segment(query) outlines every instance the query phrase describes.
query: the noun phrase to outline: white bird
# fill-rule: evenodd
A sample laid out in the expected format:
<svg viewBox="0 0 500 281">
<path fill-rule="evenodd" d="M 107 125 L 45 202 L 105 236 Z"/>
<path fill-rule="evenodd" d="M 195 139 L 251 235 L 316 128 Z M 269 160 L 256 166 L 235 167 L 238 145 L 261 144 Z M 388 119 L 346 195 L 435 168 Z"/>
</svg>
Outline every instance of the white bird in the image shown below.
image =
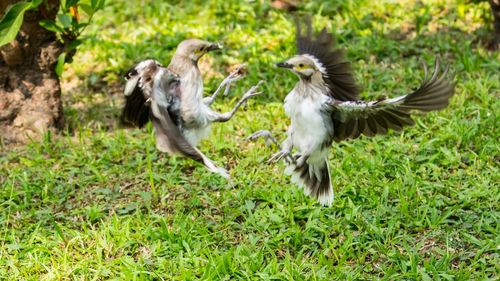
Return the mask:
<svg viewBox="0 0 500 281">
<path fill-rule="evenodd" d="M 418 89 L 406 95 L 390 99 L 381 99 L 369 102 L 358 100 L 359 91 L 350 67 L 343 54 L 343 50 L 336 48 L 333 34 L 324 29 L 313 39 L 311 23 L 309 18 L 306 23 L 306 34 L 302 33 L 300 23 L 297 22 L 296 42 L 298 51 L 297 55 L 276 66 L 288 69 L 299 77 L 299 81 L 285 99 L 284 106 L 286 114 L 290 117 L 291 123 L 287 131 L 287 138 L 281 145 L 281 150 L 270 158 L 267 162 L 274 162 L 286 157 L 288 165 L 286 172 L 292 175 L 292 181 L 304 189 L 305 194 L 315 198 L 320 204 L 331 206 L 334 195 L 328 163 L 328 152 L 333 142 L 339 142 L 346 139 L 355 139 L 362 135 L 369 136 L 387 133 L 388 129 L 399 131 L 404 127 L 415 124 L 410 114 L 414 111 L 426 112 L 445 108 L 454 92 L 454 85 L 446 79 L 446 70 L 441 75 L 438 59 L 432 76 L 428 79 L 426 67 L 424 81 Z M 250 138 L 265 137 L 277 143 L 268 130 L 254 133 Z M 291 153 L 294 148 L 297 152 L 292 157 Z"/>
<path fill-rule="evenodd" d="M 168 67 L 164 68 L 161 64 L 153 60 L 146 60 L 139 63 L 127 72 L 125 77 L 127 81 L 124 92 L 127 100 L 121 117 L 122 124 L 142 127 L 151 119 L 156 133 L 156 146 L 160 151 L 172 154 L 179 154 L 204 164 L 210 170 L 228 179 L 229 175 L 225 168 L 219 167 L 196 147 L 199 142 L 209 134 L 211 122 L 225 122 L 231 119 L 240 106 L 250 98 L 259 94 L 256 90 L 262 81 L 247 91 L 231 111 L 224 113 L 217 113 L 209 107 L 213 102 L 220 91 L 224 86 L 226 94 L 229 89 L 231 83 L 241 78 L 241 66 L 231 73 L 211 96 L 203 98 L 203 79 L 198 66 L 199 59 L 209 51 L 220 49 L 220 45 L 197 39 L 189 39 L 181 42 L 178 46 Z"/>
</svg>

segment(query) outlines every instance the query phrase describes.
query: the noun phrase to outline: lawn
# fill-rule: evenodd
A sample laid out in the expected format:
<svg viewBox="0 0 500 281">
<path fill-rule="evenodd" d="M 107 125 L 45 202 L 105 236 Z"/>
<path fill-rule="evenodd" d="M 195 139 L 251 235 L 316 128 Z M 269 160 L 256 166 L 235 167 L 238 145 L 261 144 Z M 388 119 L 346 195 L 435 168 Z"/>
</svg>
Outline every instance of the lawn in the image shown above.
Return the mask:
<svg viewBox="0 0 500 281">
<path fill-rule="evenodd" d="M 63 74 L 63 91 L 67 128 L 60 135 L 46 135 L 43 140 L 16 147 L 0 146 L 0 280 L 313 280 L 498 280 L 500 269 L 500 173 L 499 168 L 500 54 L 484 49 L 492 25 L 488 4 L 459 1 L 344 1 L 306 2 L 298 9 L 313 15 L 315 28 L 326 26 L 335 32 L 340 46 L 346 48 L 365 98 L 403 94 L 417 87 L 423 78 L 422 61 L 432 67 L 437 55 L 450 66 L 450 77 L 456 81 L 456 94 L 446 110 L 417 117 L 417 124 L 403 132 L 333 144 L 329 158 L 336 198 L 332 207 L 322 207 L 307 197 L 282 174 L 285 164 L 267 165 L 263 163 L 274 150 L 261 142 L 246 142 L 244 138 L 259 129 L 270 129 L 282 140 L 288 123 L 282 107 L 282 100 L 298 79 L 272 65 L 292 56 L 295 52 L 293 15 L 270 7 L 268 1 L 135 1 L 115 0 L 97 14 L 93 25 L 86 30 L 87 39 Z M 201 144 L 201 151 L 231 171 L 230 182 L 183 158 L 169 157 L 156 150 L 152 126 L 142 129 L 121 129 L 117 121 L 123 101 L 123 74 L 137 61 L 151 57 L 167 64 L 178 42 L 190 36 L 223 43 L 226 49 L 202 58 L 206 94 L 211 93 L 230 70 L 240 63 L 248 63 L 247 75 L 228 96 L 215 101 L 216 110 L 227 111 L 246 90 L 262 78 L 264 94 L 250 101 L 247 108 L 226 124 L 214 124 L 210 137 Z"/>
</svg>

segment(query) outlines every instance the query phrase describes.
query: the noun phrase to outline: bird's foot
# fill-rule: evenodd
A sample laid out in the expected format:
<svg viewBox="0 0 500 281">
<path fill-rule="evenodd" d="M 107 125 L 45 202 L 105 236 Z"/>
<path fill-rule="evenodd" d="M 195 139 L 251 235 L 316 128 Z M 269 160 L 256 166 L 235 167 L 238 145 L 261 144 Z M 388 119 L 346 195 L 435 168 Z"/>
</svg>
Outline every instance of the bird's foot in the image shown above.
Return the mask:
<svg viewBox="0 0 500 281">
<path fill-rule="evenodd" d="M 243 95 L 241 99 L 241 103 L 245 103 L 249 98 L 262 94 L 262 92 L 258 92 L 256 91 L 259 86 L 265 82 L 262 80 L 260 80 L 257 84 L 252 87 Z"/>
<path fill-rule="evenodd" d="M 247 141 L 254 141 L 261 137 L 265 139 L 265 142 L 267 146 L 270 146 L 272 142 L 273 143 L 278 146 L 279 146 L 279 143 L 277 141 L 268 130 L 259 130 L 248 137 L 244 139 Z"/>
<path fill-rule="evenodd" d="M 228 93 L 231 85 L 232 83 L 237 81 L 243 78 L 243 74 L 242 69 L 247 65 L 245 64 L 241 64 L 234 70 L 222 81 L 220 86 L 218 87 L 224 87 L 225 85 L 225 89 L 223 95 L 223 96 L 227 96 Z"/>
<path fill-rule="evenodd" d="M 217 167 L 217 172 L 215 173 L 217 173 L 224 178 L 229 179 L 230 179 L 230 175 L 228 171 L 226 169 L 219 167 Z"/>
<path fill-rule="evenodd" d="M 243 64 L 239 66 L 233 71 L 223 80 L 214 93 L 210 96 L 203 98 L 203 102 L 208 105 L 210 105 L 213 103 L 223 87 L 225 87 L 224 91 L 223 96 L 226 96 L 228 94 L 231 84 L 236 81 L 241 79 L 243 77 L 242 68 L 246 66 Z"/>
<path fill-rule="evenodd" d="M 268 159 L 266 163 L 270 164 L 275 163 L 282 159 L 286 157 L 287 162 L 289 161 L 288 158 L 292 156 L 291 155 L 290 151 L 286 150 L 281 150 L 276 153 L 275 153 Z"/>
</svg>

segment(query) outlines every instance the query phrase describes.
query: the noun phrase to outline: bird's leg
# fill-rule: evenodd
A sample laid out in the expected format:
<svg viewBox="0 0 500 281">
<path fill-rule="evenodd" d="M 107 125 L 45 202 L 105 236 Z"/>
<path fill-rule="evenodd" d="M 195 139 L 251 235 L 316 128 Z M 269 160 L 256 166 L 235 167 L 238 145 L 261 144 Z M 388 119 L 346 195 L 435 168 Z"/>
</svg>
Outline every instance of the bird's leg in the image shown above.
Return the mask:
<svg viewBox="0 0 500 281">
<path fill-rule="evenodd" d="M 280 147 L 280 145 L 278 141 L 272 135 L 269 130 L 259 130 L 248 137 L 244 140 L 250 141 L 254 141 L 261 137 L 265 139 L 266 145 L 268 145 L 268 146 L 272 143 L 278 147 Z"/>
<path fill-rule="evenodd" d="M 267 161 L 268 164 L 275 163 L 284 158 L 288 162 L 290 162 L 290 160 L 293 164 L 294 160 L 294 159 L 291 154 L 290 151 L 284 150 L 280 150 L 272 155 Z"/>
<path fill-rule="evenodd" d="M 211 122 L 225 122 L 231 119 L 239 108 L 242 105 L 250 98 L 258 95 L 262 93 L 260 92 L 256 92 L 256 89 L 264 82 L 259 80 L 258 84 L 250 88 L 237 103 L 233 108 L 231 111 L 224 113 L 217 113 L 213 112 L 209 117 Z"/>
<path fill-rule="evenodd" d="M 314 147 L 310 147 L 305 150 L 306 151 L 299 152 L 293 155 L 294 163 L 297 167 L 299 167 L 303 166 L 310 156 L 314 151 Z"/>
<path fill-rule="evenodd" d="M 242 78 L 241 71 L 242 68 L 246 66 L 243 64 L 239 66 L 226 77 L 221 83 L 216 90 L 211 96 L 203 98 L 203 102 L 207 105 L 211 105 L 215 100 L 220 91 L 225 87 L 224 91 L 223 96 L 226 96 L 232 83 L 241 79 Z"/>
<path fill-rule="evenodd" d="M 272 135 L 268 130 L 261 130 L 256 132 L 250 136 L 245 139 L 253 141 L 260 137 L 266 138 L 265 139 L 266 143 L 268 146 L 271 142 L 272 143 L 281 150 L 274 154 L 273 154 L 270 159 L 267 160 L 267 163 L 274 163 L 285 157 L 286 157 L 286 161 L 290 163 L 294 163 L 295 161 L 290 152 L 291 151 L 291 147 L 289 144 L 289 139 L 285 140 L 281 146 L 279 143 Z"/>
<path fill-rule="evenodd" d="M 275 163 L 284 158 L 287 163 L 290 164 L 292 163 L 295 164 L 295 159 L 293 158 L 291 154 L 292 146 L 291 138 L 287 137 L 279 147 L 280 149 L 281 150 L 271 156 L 267 161 L 268 164 L 273 163 Z"/>
</svg>

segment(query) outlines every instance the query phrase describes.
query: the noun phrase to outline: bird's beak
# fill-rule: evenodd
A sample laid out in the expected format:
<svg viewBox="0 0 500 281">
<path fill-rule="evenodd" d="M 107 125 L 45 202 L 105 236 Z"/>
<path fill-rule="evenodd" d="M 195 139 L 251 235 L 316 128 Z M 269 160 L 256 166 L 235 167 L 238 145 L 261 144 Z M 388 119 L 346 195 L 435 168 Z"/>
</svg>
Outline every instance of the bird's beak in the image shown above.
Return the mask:
<svg viewBox="0 0 500 281">
<path fill-rule="evenodd" d="M 293 65 L 286 62 L 280 62 L 275 64 L 277 65 L 275 66 L 282 68 L 289 68 L 289 69 L 293 68 Z"/>
<path fill-rule="evenodd" d="M 208 52 L 222 49 L 223 46 L 221 44 L 217 43 L 212 43 L 214 44 L 210 44 L 207 48 L 206 51 Z"/>
</svg>

